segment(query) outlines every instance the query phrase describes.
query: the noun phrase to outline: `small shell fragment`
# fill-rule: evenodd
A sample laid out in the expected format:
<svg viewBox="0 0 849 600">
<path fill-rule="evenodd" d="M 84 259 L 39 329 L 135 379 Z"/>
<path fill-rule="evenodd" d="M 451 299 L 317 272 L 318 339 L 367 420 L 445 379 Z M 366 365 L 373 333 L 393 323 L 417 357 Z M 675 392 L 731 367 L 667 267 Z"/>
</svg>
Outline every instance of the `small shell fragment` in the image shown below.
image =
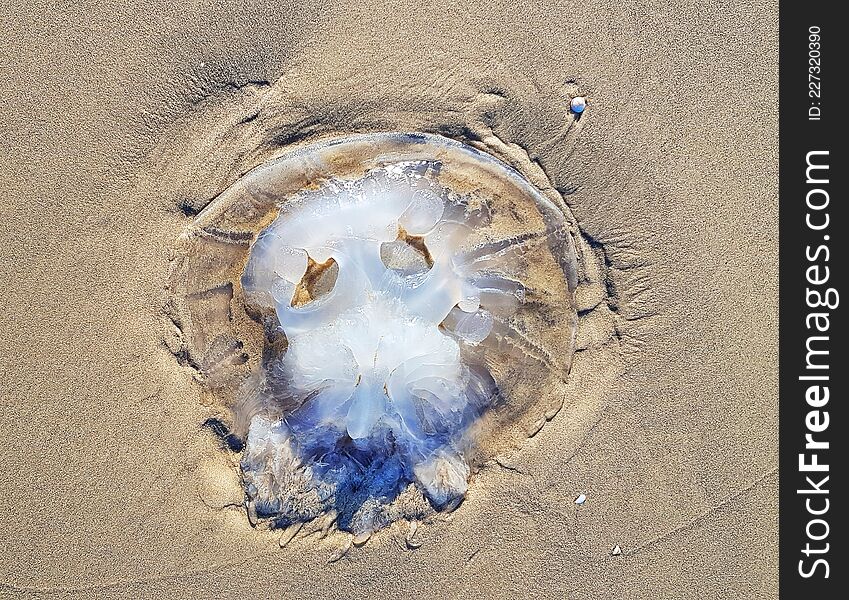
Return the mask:
<svg viewBox="0 0 849 600">
<path fill-rule="evenodd" d="M 570 102 L 570 108 L 574 113 L 579 114 L 583 113 L 586 107 L 586 101 L 585 97 L 581 96 L 577 96 L 572 98 Z"/>
<path fill-rule="evenodd" d="M 619 545 L 615 545 L 612 549 L 611 551 L 611 555 L 614 556 L 619 556 L 622 554 L 622 550 L 620 546 Z"/>
<path fill-rule="evenodd" d="M 580 494 L 575 500 L 575 504 L 581 506 L 579 505 L 583 505 L 586 502 L 587 498 L 585 494 Z"/>
</svg>

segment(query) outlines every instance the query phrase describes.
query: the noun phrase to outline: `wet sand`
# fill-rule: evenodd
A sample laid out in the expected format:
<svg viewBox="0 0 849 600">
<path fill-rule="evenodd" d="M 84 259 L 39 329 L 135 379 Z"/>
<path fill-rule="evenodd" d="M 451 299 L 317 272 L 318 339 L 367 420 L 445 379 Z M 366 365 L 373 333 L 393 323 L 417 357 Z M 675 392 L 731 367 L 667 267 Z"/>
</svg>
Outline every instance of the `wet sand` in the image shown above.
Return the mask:
<svg viewBox="0 0 849 600">
<path fill-rule="evenodd" d="M 777 6 L 773 4 L 708 6 L 654 2 L 627 6 L 606 1 L 522 6 L 512 3 L 370 3 L 263 5 L 170 3 L 84 7 L 60 13 L 29 4 L 12 7 L 2 47 L 2 185 L 0 277 L 8 298 L 0 332 L 3 433 L 0 597 L 383 597 L 768 598 L 777 596 Z M 421 525 L 417 550 L 403 548 L 403 531 L 386 531 L 332 564 L 333 539 L 300 536 L 281 549 L 276 535 L 249 527 L 233 457 L 202 424 L 215 408 L 169 348 L 166 284 L 175 241 L 196 211 L 244 172 L 283 146 L 344 131 L 426 130 L 474 141 L 506 160 L 528 165 L 537 181 L 563 196 L 603 268 L 584 289 L 582 318 L 566 406 L 540 432 L 476 473 L 465 502 L 448 518 Z M 568 97 L 575 92 L 588 96 L 586 115 L 569 127 Z"/>
</svg>

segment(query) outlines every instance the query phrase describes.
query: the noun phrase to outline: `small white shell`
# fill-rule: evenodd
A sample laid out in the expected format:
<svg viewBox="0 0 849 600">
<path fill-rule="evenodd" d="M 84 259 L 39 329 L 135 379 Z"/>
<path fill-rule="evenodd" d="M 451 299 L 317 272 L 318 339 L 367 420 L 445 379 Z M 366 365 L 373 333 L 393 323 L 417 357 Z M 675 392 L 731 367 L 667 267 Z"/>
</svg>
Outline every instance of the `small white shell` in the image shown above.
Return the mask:
<svg viewBox="0 0 849 600">
<path fill-rule="evenodd" d="M 587 498 L 585 494 L 580 494 L 575 500 L 575 504 L 581 506 L 579 505 L 583 505 L 586 502 Z"/>
<path fill-rule="evenodd" d="M 574 113 L 579 114 L 583 113 L 586 107 L 586 98 L 582 96 L 577 96 L 572 98 L 570 102 L 570 108 Z"/>
</svg>

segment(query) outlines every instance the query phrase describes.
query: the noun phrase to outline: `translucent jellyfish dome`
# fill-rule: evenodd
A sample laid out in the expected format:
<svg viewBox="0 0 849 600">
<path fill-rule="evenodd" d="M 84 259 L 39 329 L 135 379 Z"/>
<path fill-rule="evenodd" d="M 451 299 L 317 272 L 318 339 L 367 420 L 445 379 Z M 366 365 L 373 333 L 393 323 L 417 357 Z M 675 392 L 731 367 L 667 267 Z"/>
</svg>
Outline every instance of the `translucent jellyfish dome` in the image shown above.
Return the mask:
<svg viewBox="0 0 849 600">
<path fill-rule="evenodd" d="M 415 512 L 451 509 L 462 501 L 475 468 L 515 430 L 552 417 L 563 401 L 563 383 L 571 365 L 576 321 L 574 301 L 577 267 L 572 227 L 564 210 L 510 167 L 480 150 L 442 137 L 419 134 L 358 135 L 313 145 L 281 156 L 247 174 L 202 212 L 185 237 L 174 280 L 187 348 L 200 375 L 231 409 L 234 432 L 244 438 L 240 462 L 249 512 L 254 521 L 266 519 L 274 526 L 287 526 L 333 512 L 341 528 L 362 536 Z"/>
</svg>

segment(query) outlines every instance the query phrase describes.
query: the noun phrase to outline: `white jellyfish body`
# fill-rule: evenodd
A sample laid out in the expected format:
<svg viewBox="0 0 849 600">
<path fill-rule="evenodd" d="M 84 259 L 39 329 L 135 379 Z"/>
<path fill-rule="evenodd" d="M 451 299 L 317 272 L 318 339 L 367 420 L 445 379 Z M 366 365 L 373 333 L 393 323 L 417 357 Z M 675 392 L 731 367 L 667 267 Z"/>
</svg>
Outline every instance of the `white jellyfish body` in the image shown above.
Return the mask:
<svg viewBox="0 0 849 600">
<path fill-rule="evenodd" d="M 394 502 L 410 486 L 437 508 L 456 506 L 465 494 L 484 440 L 562 404 L 562 383 L 571 363 L 576 318 L 573 297 L 577 274 L 575 251 L 565 213 L 508 166 L 470 147 L 435 136 L 386 134 L 354 137 L 310 147 L 271 162 L 249 174 L 199 217 L 181 268 L 215 265 L 219 273 L 204 280 L 229 279 L 230 308 L 238 299 L 251 318 L 264 324 L 266 333 L 255 358 L 246 352 L 245 365 L 217 349 L 234 347 L 222 325 L 220 334 L 205 329 L 198 291 L 182 294 L 185 319 L 204 333 L 189 340 L 201 371 L 236 396 L 233 411 L 247 430 L 241 463 L 250 514 L 282 527 L 333 511 L 341 528 L 364 535 L 406 515 Z M 230 314 L 229 331 L 244 337 Z M 209 254 L 244 257 L 231 262 Z"/>
</svg>

